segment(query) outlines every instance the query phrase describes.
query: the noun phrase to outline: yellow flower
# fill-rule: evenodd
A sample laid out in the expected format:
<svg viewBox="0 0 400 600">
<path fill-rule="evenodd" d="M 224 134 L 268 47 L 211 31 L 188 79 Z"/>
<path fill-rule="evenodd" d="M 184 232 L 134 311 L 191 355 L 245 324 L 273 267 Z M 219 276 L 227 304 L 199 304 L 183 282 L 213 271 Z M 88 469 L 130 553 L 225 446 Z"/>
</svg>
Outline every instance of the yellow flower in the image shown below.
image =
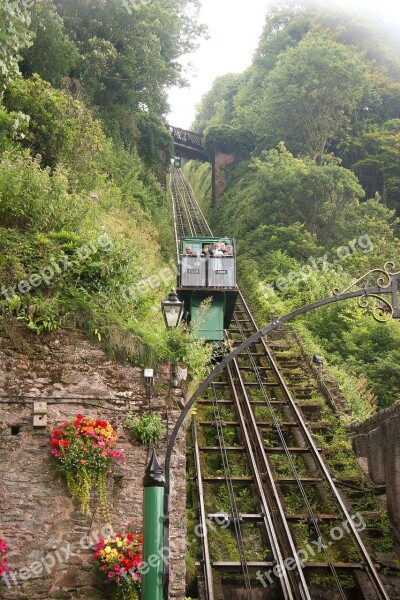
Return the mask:
<svg viewBox="0 0 400 600">
<path fill-rule="evenodd" d="M 117 542 L 117 546 L 118 548 L 122 547 L 122 542 L 120 541 Z"/>
<path fill-rule="evenodd" d="M 104 548 L 106 554 L 107 554 L 111 553 L 111 549 L 110 546 L 106 546 L 105 549 Z"/>
</svg>

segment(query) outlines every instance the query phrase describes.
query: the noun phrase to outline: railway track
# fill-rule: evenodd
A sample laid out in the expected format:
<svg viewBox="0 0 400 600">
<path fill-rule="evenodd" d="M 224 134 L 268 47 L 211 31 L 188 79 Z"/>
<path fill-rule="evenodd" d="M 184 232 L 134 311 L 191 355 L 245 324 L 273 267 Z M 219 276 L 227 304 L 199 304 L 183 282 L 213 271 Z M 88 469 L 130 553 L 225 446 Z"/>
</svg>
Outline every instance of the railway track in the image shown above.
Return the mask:
<svg viewBox="0 0 400 600">
<path fill-rule="evenodd" d="M 334 598 L 390 599 L 363 540 L 364 518 L 360 513 L 354 514 L 336 484 L 313 436 L 329 428 L 321 416 L 321 405 L 301 382 L 298 366 L 281 357 L 279 366 L 266 340 L 261 340 L 236 358 L 198 402 L 191 428 L 191 451 L 188 457 L 189 492 L 189 511 L 202 534 L 190 540 L 192 554 L 197 554 L 197 565 L 200 575 L 199 597 L 205 600 L 221 600 L 229 595 L 229 590 L 240 590 L 239 598 L 254 599 L 269 598 L 291 600 L 310 600 L 318 597 L 318 586 L 328 587 Z M 190 187 L 180 169 L 172 169 L 170 179 L 177 247 L 184 236 L 213 235 Z M 259 329 L 243 296 L 239 293 L 232 323 L 226 333 L 226 344 L 233 348 Z M 284 378 L 290 379 L 290 390 Z"/>
</svg>

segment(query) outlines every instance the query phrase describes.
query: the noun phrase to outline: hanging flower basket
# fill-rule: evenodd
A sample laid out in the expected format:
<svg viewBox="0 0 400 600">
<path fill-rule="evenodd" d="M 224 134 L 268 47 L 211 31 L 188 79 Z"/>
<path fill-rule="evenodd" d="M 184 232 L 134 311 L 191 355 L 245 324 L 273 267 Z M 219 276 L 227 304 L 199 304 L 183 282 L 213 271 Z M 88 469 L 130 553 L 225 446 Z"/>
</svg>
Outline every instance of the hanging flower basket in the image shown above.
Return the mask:
<svg viewBox="0 0 400 600">
<path fill-rule="evenodd" d="M 57 429 L 52 431 L 50 444 L 54 457 L 64 473 L 69 490 L 72 496 L 79 500 L 81 512 L 91 515 L 90 506 L 91 491 L 96 488 L 98 496 L 98 506 L 100 514 L 107 520 L 109 515 L 107 501 L 107 476 L 113 474 L 120 474 L 123 460 L 123 454 L 115 449 L 117 434 L 109 422 L 100 420 L 88 419 L 79 413 L 74 421 L 61 423 Z"/>
<path fill-rule="evenodd" d="M 3 583 L 3 578 L 2 580 L 3 575 L 5 576 L 9 571 L 10 573 L 10 569 L 7 565 L 8 559 L 5 555 L 7 551 L 7 544 L 4 539 L 0 536 L 0 587 L 1 587 Z"/>
<path fill-rule="evenodd" d="M 102 585 L 107 586 L 108 592 L 110 596 L 114 600 L 139 600 L 140 596 L 141 585 L 140 568 L 142 564 L 143 557 L 142 548 L 142 535 L 129 534 L 125 536 L 119 534 L 114 538 L 108 538 L 99 540 L 96 551 L 93 555 L 96 561 L 96 566 L 99 576 L 99 581 Z"/>
</svg>

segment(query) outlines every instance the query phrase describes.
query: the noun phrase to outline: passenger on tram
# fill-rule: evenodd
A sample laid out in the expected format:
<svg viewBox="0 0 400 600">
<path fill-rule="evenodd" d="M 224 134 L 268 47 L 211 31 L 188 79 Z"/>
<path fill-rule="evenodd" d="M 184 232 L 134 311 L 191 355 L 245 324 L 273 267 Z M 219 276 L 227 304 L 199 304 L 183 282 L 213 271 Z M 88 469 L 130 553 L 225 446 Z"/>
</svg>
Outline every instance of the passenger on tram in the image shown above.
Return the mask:
<svg viewBox="0 0 400 600">
<path fill-rule="evenodd" d="M 215 243 L 214 246 L 214 256 L 219 257 L 224 255 L 224 253 L 221 248 L 221 246 L 219 243 Z"/>
<path fill-rule="evenodd" d="M 189 244 L 186 248 L 185 252 L 187 256 L 192 256 L 197 257 L 197 253 L 193 251 L 192 247 Z"/>
<path fill-rule="evenodd" d="M 226 251 L 225 256 L 233 256 L 233 249 L 232 245 L 228 244 L 226 247 Z"/>
<path fill-rule="evenodd" d="M 214 256 L 214 252 L 212 251 L 210 246 L 209 244 L 205 244 L 203 247 L 203 249 L 201 255 L 203 257 L 209 258 Z"/>
<path fill-rule="evenodd" d="M 218 245 L 220 245 L 220 249 L 222 252 L 224 256 L 226 253 L 226 246 L 224 242 L 222 242 Z"/>
</svg>

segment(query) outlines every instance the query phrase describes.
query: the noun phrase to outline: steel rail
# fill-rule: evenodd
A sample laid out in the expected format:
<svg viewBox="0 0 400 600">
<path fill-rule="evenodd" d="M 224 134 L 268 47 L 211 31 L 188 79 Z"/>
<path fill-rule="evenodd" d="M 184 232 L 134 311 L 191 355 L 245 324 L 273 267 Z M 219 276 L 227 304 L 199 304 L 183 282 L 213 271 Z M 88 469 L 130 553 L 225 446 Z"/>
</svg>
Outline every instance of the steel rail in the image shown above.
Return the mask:
<svg viewBox="0 0 400 600">
<path fill-rule="evenodd" d="M 228 380 L 230 382 L 231 390 L 233 396 L 235 408 L 240 425 L 241 434 L 245 443 L 246 451 L 257 487 L 261 502 L 263 518 L 268 537 L 275 562 L 280 567 L 282 575 L 280 579 L 282 589 L 285 599 L 289 600 L 294 599 L 292 586 L 289 580 L 284 563 L 284 559 L 279 542 L 279 537 L 275 527 L 271 510 L 271 500 L 266 495 L 260 470 L 258 469 L 256 457 L 244 413 L 241 407 L 231 367 L 229 364 L 226 369 Z"/>
<path fill-rule="evenodd" d="M 196 231 L 190 209 L 184 195 L 184 193 L 178 184 L 181 183 L 175 178 L 174 180 L 177 197 L 180 196 L 179 202 L 185 213 L 191 236 L 195 236 Z"/>
<path fill-rule="evenodd" d="M 184 191 L 186 197 L 186 201 L 190 206 L 190 210 L 192 214 L 193 220 L 197 223 L 196 234 L 200 233 L 201 235 L 205 235 L 205 230 L 204 223 L 201 218 L 197 209 L 193 201 L 193 198 L 191 194 L 187 184 L 182 174 L 181 169 L 177 169 L 177 173 L 181 187 Z"/>
<path fill-rule="evenodd" d="M 294 542 L 280 497 L 264 447 L 264 443 L 260 434 L 244 383 L 237 359 L 233 359 L 233 366 L 237 381 L 238 381 L 247 417 L 247 422 L 251 432 L 251 436 L 254 441 L 256 451 L 261 460 L 261 467 L 260 471 L 267 477 L 267 484 L 270 490 L 270 509 L 274 517 L 278 519 L 278 523 L 274 525 L 277 530 L 277 525 L 281 528 L 278 532 L 285 554 L 284 560 L 289 558 L 294 560 L 297 569 L 289 570 L 290 576 L 297 575 L 297 581 L 292 583 L 292 588 L 299 591 L 301 600 L 311 600 L 301 563 L 299 558 L 297 549 Z M 286 572 L 287 568 L 283 560 L 281 566 Z M 229 365 L 228 371 L 232 368 Z"/>
<path fill-rule="evenodd" d="M 175 204 L 175 200 L 173 196 L 172 189 L 172 175 L 170 172 L 169 184 L 169 188 L 171 199 L 172 208 L 173 214 L 173 220 L 174 232 L 176 251 L 178 266 L 180 262 L 180 254 L 179 249 L 180 245 L 179 242 L 180 242 L 177 230 L 177 222 L 176 224 L 177 217 Z"/>
<path fill-rule="evenodd" d="M 231 472 L 226 447 L 222 423 L 215 391 L 214 385 L 211 386 L 213 397 L 214 414 L 220 450 L 224 469 L 230 504 L 231 507 L 236 537 L 236 541 L 238 548 L 246 590 L 246 596 L 248 600 L 252 600 L 250 576 L 245 555 L 242 532 L 240 522 L 240 517 L 235 497 Z"/>
<path fill-rule="evenodd" d="M 323 536 L 319 526 L 318 521 L 310 503 L 305 489 L 293 460 L 292 455 L 288 447 L 273 406 L 266 391 L 265 386 L 250 348 L 248 348 L 247 353 L 266 403 L 271 414 L 274 427 L 278 434 L 285 454 L 287 458 L 302 497 L 310 516 L 319 540 L 323 540 Z M 235 366 L 242 390 L 242 394 L 245 400 L 247 411 L 256 435 L 264 467 L 269 473 L 269 464 L 262 438 L 259 434 L 254 412 L 241 374 L 241 367 L 236 358 L 233 362 Z M 298 559 L 298 552 L 295 546 L 288 523 L 284 508 L 279 498 L 271 473 L 272 481 L 277 501 L 282 528 L 288 539 L 292 555 L 297 557 L 296 566 L 300 576 L 301 585 L 307 587 L 307 585 L 301 572 L 303 567 Z M 330 569 L 342 599 L 346 600 L 346 597 L 333 563 L 327 550 L 327 546 L 323 544 L 322 548 L 325 554 Z M 235 315 L 234 318 L 237 325 L 240 330 L 242 327 Z M 242 331 L 241 335 L 243 341 L 246 337 Z"/>
<path fill-rule="evenodd" d="M 176 211 L 179 221 L 179 225 L 181 237 L 182 239 L 185 235 L 186 231 L 183 218 L 181 207 L 178 197 L 176 186 L 176 182 L 174 176 L 172 168 L 170 171 L 171 177 L 170 176 L 173 204 L 175 205 Z M 176 236 L 176 244 L 179 248 L 179 241 Z M 177 237 L 177 229 L 175 226 L 175 233 Z"/>
<path fill-rule="evenodd" d="M 187 199 L 189 199 L 192 209 L 196 216 L 196 220 L 199 227 L 198 233 L 201 233 L 201 235 L 213 235 L 199 204 L 196 199 L 192 188 L 183 175 L 181 169 L 177 169 L 178 176 L 179 176 L 183 186 L 185 188 L 187 195 Z"/>
<path fill-rule="evenodd" d="M 203 559 L 202 563 L 203 565 L 205 586 L 206 588 L 207 600 L 214 600 L 212 567 L 211 562 L 209 548 L 207 524 L 206 513 L 204 503 L 204 494 L 202 477 L 201 472 L 201 467 L 200 454 L 197 436 L 196 420 L 192 419 L 192 431 L 195 461 L 197 488 L 199 504 L 199 512 L 201 532 L 201 540 Z"/>
</svg>

